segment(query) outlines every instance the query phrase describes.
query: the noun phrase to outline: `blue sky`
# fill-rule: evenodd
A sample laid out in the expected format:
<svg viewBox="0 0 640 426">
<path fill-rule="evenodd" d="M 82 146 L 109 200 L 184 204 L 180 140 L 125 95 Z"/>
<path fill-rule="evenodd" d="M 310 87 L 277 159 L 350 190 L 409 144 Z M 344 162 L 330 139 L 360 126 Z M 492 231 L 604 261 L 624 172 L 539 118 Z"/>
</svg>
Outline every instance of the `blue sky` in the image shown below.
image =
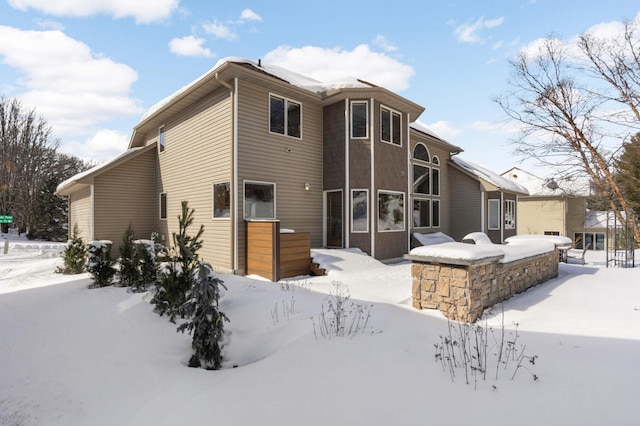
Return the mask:
<svg viewBox="0 0 640 426">
<path fill-rule="evenodd" d="M 50 123 L 63 151 L 98 161 L 105 161 L 126 150 L 133 126 L 150 106 L 207 72 L 221 58 L 232 56 L 267 61 L 324 81 L 343 76 L 356 76 L 394 91 L 427 109 L 417 120 L 453 144 L 464 148 L 463 157 L 500 173 L 516 165 L 536 174 L 536 163 L 519 164 L 510 147 L 513 126 L 498 124 L 504 116 L 492 98 L 507 91 L 508 61 L 540 38 L 553 34 L 569 39 L 597 25 L 639 17 L 640 5 L 629 0 L 589 1 L 570 0 L 436 1 L 382 1 L 354 2 L 329 0 L 304 2 L 287 0 L 272 2 L 259 1 L 147 0 L 0 0 L 0 95 L 21 100 L 25 106 L 32 107 Z"/>
</svg>

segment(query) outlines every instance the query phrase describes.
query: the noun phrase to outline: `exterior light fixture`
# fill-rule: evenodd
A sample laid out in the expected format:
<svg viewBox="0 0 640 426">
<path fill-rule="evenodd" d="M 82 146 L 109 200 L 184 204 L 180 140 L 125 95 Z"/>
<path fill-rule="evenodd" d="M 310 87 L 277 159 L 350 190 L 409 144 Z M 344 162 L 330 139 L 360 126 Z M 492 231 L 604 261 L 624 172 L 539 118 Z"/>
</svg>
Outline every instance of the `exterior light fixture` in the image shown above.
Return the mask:
<svg viewBox="0 0 640 426">
<path fill-rule="evenodd" d="M 309 191 L 310 189 L 310 185 L 309 183 L 305 183 L 304 186 L 305 191 Z"/>
</svg>

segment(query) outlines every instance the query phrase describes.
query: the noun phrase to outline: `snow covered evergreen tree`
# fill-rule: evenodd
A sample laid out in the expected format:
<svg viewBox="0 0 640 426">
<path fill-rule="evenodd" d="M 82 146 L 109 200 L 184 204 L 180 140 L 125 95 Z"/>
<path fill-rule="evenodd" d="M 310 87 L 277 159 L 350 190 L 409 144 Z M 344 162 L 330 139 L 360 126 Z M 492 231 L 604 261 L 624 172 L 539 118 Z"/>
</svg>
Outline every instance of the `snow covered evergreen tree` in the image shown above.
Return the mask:
<svg viewBox="0 0 640 426">
<path fill-rule="evenodd" d="M 134 231 L 131 222 L 126 229 L 120 248 L 119 268 L 117 274 L 120 285 L 124 287 L 132 287 L 138 279 L 139 274 L 138 263 L 138 253 L 134 241 Z"/>
<path fill-rule="evenodd" d="M 157 281 L 157 267 L 156 263 L 157 253 L 160 245 L 155 242 L 156 235 L 152 235 L 152 240 L 138 240 L 134 241 L 135 246 L 138 272 L 132 286 L 132 290 L 135 292 L 140 292 L 145 291 L 150 287 L 155 285 Z"/>
<path fill-rule="evenodd" d="M 177 330 L 181 332 L 187 330 L 193 336 L 192 345 L 194 352 L 189 362 L 189 367 L 201 367 L 207 369 L 219 369 L 223 360 L 222 351 L 222 341 L 224 333 L 224 321 L 229 321 L 228 317 L 219 310 L 220 286 L 226 288 L 222 280 L 216 277 L 210 265 L 205 262 L 200 262 L 198 266 L 198 276 L 189 294 L 189 299 L 183 304 L 182 309 L 185 315 L 192 318 L 191 320 L 179 326 Z"/>
<path fill-rule="evenodd" d="M 88 244 L 88 253 L 87 270 L 91 275 L 94 281 L 94 287 L 102 287 L 110 285 L 115 274 L 114 261 L 111 257 L 111 241 L 103 240 L 99 241 L 93 241 Z"/>
<path fill-rule="evenodd" d="M 186 302 L 187 295 L 196 280 L 198 265 L 197 251 L 202 247 L 201 237 L 205 228 L 202 224 L 195 236 L 191 236 L 187 233 L 188 227 L 194 223 L 194 210 L 188 208 L 188 201 L 182 201 L 182 214 L 178 217 L 179 223 L 179 233 L 173 233 L 173 247 L 167 261 L 160 266 L 159 282 L 152 303 L 156 305 L 155 311 L 162 315 L 166 313 L 170 316 L 170 321 L 175 322 L 176 315 L 185 316 L 180 311 L 181 306 Z"/>
<path fill-rule="evenodd" d="M 58 267 L 56 270 L 57 273 L 70 274 L 78 274 L 84 272 L 86 263 L 87 249 L 82 239 L 79 235 L 77 224 L 74 228 L 72 239 L 68 241 L 63 254 L 64 263 L 64 267 Z"/>
</svg>

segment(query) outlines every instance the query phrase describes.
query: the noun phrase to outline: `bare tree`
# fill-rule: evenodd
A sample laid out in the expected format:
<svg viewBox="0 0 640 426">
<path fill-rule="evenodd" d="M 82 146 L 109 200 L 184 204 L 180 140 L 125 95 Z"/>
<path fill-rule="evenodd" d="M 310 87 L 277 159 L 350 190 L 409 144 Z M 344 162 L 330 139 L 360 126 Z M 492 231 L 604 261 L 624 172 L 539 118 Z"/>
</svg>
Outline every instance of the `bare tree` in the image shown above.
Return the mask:
<svg viewBox="0 0 640 426">
<path fill-rule="evenodd" d="M 495 99 L 509 118 L 518 123 L 521 132 L 514 141 L 517 153 L 526 158 L 534 158 L 544 165 L 552 166 L 561 178 L 589 177 L 597 193 L 609 193 L 608 205 L 614 211 L 629 210 L 629 203 L 615 179 L 615 159 L 624 142 L 640 129 L 640 63 L 638 56 L 639 43 L 636 31 L 639 22 L 628 22 L 618 37 L 607 38 L 587 33 L 579 37 L 577 44 L 571 45 L 555 37 L 547 37 L 540 45 L 538 51 L 530 53 L 523 51 L 511 64 L 512 74 L 509 84 L 511 89 L 502 96 Z M 640 231 L 638 224 L 634 224 L 635 239 L 640 242 Z"/>
</svg>

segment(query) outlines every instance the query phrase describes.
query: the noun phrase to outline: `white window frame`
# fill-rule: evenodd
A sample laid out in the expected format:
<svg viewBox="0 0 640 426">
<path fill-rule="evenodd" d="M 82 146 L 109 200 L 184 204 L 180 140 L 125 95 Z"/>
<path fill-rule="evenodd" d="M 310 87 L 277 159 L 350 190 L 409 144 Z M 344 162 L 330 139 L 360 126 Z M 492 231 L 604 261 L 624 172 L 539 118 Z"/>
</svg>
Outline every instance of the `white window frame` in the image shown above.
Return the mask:
<svg viewBox="0 0 640 426">
<path fill-rule="evenodd" d="M 212 184 L 212 220 L 229 220 L 231 215 L 231 186 L 229 181 L 225 181 L 223 182 L 216 182 Z M 216 216 L 216 187 L 220 185 L 226 185 L 228 189 L 228 196 L 229 200 L 228 209 L 228 215 L 224 216 Z"/>
<path fill-rule="evenodd" d="M 159 219 L 162 220 L 167 220 L 168 216 L 168 199 L 167 192 L 161 192 L 159 195 Z M 163 196 L 164 198 L 164 218 L 163 215 Z"/>
<path fill-rule="evenodd" d="M 507 229 L 511 230 L 516 229 L 516 202 L 513 200 L 504 200 L 504 229 L 507 230 Z M 508 220 L 511 219 L 511 221 Z"/>
<path fill-rule="evenodd" d="M 430 224 L 432 228 L 439 228 L 441 225 L 441 204 L 439 199 L 432 199 L 431 201 Z M 436 225 L 434 222 L 434 216 L 435 218 L 434 212 L 436 209 L 436 205 L 437 207 L 438 218 L 438 222 Z"/>
<path fill-rule="evenodd" d="M 276 183 L 274 182 L 259 181 L 249 180 L 244 180 L 243 183 L 243 217 L 245 220 L 258 219 L 258 220 L 262 219 L 266 219 L 268 220 L 276 218 Z M 247 217 L 246 200 L 246 188 L 247 184 L 262 185 L 269 185 L 273 186 L 273 213 L 272 217 Z"/>
<path fill-rule="evenodd" d="M 352 189 L 351 192 L 351 233 L 368 233 L 369 231 L 370 214 L 369 193 L 369 189 Z M 354 198 L 354 192 L 364 192 L 366 200 L 365 204 L 366 206 L 366 218 L 365 222 L 366 228 L 365 230 L 356 230 L 354 227 L 354 205 L 355 207 Z"/>
<path fill-rule="evenodd" d="M 404 232 L 406 229 L 406 195 L 404 192 L 388 190 L 377 190 L 377 221 L 378 225 L 377 228 L 378 232 Z M 402 229 L 381 229 L 381 221 L 380 197 L 382 194 L 395 195 L 400 195 L 402 198 L 402 203 L 403 207 L 402 212 Z"/>
<path fill-rule="evenodd" d="M 272 93 L 269 93 L 269 112 L 268 129 L 270 134 L 285 136 L 291 138 L 299 140 L 303 139 L 303 107 L 302 102 L 297 101 L 283 96 Z M 271 126 L 271 102 L 272 98 L 280 99 L 284 101 L 284 107 L 283 111 L 284 115 L 284 126 L 283 133 L 272 131 Z M 299 106 L 300 114 L 299 132 L 299 136 L 291 135 L 288 134 L 289 125 L 288 124 L 288 105 L 290 102 Z"/>
<path fill-rule="evenodd" d="M 369 139 L 368 129 L 369 131 L 369 102 L 365 100 L 366 101 L 352 101 L 350 104 L 350 122 L 351 130 L 350 135 L 351 139 Z M 354 105 L 364 105 L 365 109 L 365 136 L 354 136 L 354 120 L 355 114 L 354 116 L 353 109 Z"/>
<path fill-rule="evenodd" d="M 487 222 L 488 230 L 501 230 L 500 225 L 502 221 L 500 219 L 500 199 L 489 199 L 488 201 L 487 218 Z M 496 215 L 498 216 L 493 218 L 496 219 L 497 227 L 492 226 L 492 215 Z"/>
<path fill-rule="evenodd" d="M 411 189 L 413 194 L 420 195 L 424 195 L 428 196 L 431 195 L 431 190 L 432 184 L 431 180 L 432 176 L 432 169 L 429 165 L 423 164 L 416 162 L 411 163 L 412 185 Z M 416 192 L 415 179 L 415 166 L 420 167 L 428 169 L 424 175 L 427 176 L 429 180 L 429 184 L 427 186 L 427 192 Z"/>
<path fill-rule="evenodd" d="M 166 128 L 164 124 L 159 127 L 159 132 L 158 147 L 159 153 L 163 153 L 166 149 Z"/>
<path fill-rule="evenodd" d="M 398 111 L 388 107 L 381 105 L 380 108 L 380 140 L 383 142 L 388 143 L 395 146 L 402 147 L 403 135 L 402 114 Z M 390 140 L 384 140 L 383 135 L 382 117 L 385 112 L 389 113 L 390 125 Z M 399 132 L 400 134 L 398 143 L 394 143 L 393 138 L 394 132 L 393 117 L 396 113 L 399 117 Z"/>
</svg>

